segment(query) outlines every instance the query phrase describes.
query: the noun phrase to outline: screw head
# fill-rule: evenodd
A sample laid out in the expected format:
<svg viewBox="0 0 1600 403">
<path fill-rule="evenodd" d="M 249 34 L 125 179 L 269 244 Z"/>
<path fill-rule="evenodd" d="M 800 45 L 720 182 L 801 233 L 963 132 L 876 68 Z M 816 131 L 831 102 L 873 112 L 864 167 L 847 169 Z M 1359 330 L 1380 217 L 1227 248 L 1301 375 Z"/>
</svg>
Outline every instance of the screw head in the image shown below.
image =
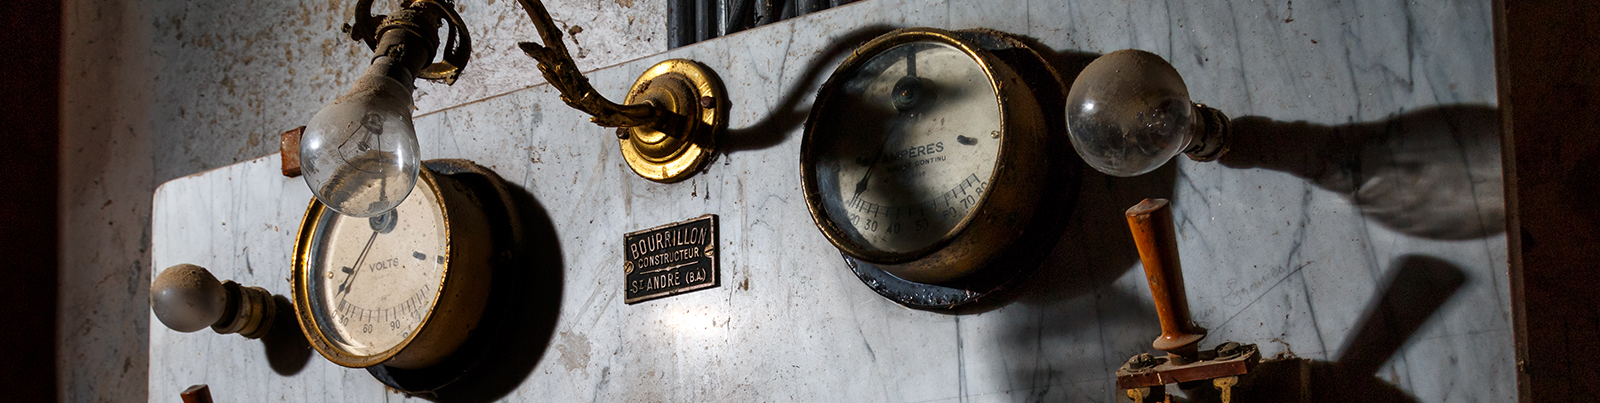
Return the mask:
<svg viewBox="0 0 1600 403">
<path fill-rule="evenodd" d="M 1224 343 L 1216 348 L 1217 358 L 1220 359 L 1226 359 L 1235 357 L 1242 353 L 1242 349 L 1240 344 L 1235 342 L 1230 341 L 1225 343 Z"/>
<path fill-rule="evenodd" d="M 701 96 L 698 101 L 700 107 L 705 109 L 709 109 L 713 108 L 716 104 L 714 98 L 710 96 Z"/>
<path fill-rule="evenodd" d="M 1129 359 L 1126 365 L 1131 369 L 1136 370 L 1150 368 L 1158 364 L 1155 357 L 1148 353 L 1142 353 Z"/>
</svg>

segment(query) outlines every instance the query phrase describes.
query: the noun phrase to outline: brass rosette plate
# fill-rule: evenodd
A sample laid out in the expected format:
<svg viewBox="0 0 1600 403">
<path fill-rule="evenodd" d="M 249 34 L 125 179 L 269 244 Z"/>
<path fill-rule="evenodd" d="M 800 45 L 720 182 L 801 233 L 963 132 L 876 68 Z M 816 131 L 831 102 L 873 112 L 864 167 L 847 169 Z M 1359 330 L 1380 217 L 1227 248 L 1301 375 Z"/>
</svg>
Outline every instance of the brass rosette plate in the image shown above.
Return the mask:
<svg viewBox="0 0 1600 403">
<path fill-rule="evenodd" d="M 630 168 L 639 175 L 653 181 L 667 183 L 681 181 L 697 171 L 715 153 L 715 140 L 721 129 L 726 127 L 728 106 L 725 88 L 713 71 L 700 63 L 686 59 L 672 59 L 656 64 L 642 74 L 627 94 L 624 104 L 652 103 L 682 118 L 664 121 L 657 125 L 623 128 L 627 135 L 619 140 L 621 150 Z M 678 135 L 670 134 L 651 126 L 679 126 Z"/>
</svg>

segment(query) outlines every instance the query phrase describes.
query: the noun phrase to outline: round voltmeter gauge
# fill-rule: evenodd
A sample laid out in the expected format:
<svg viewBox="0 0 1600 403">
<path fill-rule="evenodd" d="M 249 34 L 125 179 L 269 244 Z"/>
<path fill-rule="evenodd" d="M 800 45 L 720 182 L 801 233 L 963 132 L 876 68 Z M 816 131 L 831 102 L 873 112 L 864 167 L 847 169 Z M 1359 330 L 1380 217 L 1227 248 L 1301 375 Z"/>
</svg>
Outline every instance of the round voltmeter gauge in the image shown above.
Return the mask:
<svg viewBox="0 0 1600 403">
<path fill-rule="evenodd" d="M 369 367 L 380 364 L 403 369 L 423 368 L 438 362 L 459 347 L 481 318 L 489 295 L 491 242 L 490 228 L 480 204 L 465 185 L 429 169 L 422 169 L 415 190 L 392 211 L 365 218 L 343 216 L 313 198 L 301 225 L 294 257 L 292 284 L 294 308 L 305 336 L 319 353 L 336 364 L 348 367 Z"/>
<path fill-rule="evenodd" d="M 1062 85 L 1042 58 L 1013 38 L 994 31 L 951 31 L 917 28 L 894 31 L 866 43 L 839 67 L 820 90 L 806 127 L 801 154 L 802 179 L 807 205 L 820 231 L 855 265 L 864 264 L 892 275 L 895 279 L 922 284 L 995 283 L 990 269 L 1031 225 L 1053 175 L 1050 162 L 1054 128 L 1036 97 L 1059 97 Z M 960 301 L 938 301 L 935 305 Z"/>
</svg>

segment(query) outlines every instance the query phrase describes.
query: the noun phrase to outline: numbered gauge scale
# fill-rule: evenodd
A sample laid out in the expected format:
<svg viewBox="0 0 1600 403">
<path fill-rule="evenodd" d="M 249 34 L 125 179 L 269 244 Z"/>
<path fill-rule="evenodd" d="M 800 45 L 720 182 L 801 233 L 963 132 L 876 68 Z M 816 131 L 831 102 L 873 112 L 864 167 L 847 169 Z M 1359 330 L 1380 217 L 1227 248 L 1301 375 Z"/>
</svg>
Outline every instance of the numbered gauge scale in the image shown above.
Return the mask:
<svg viewBox="0 0 1600 403">
<path fill-rule="evenodd" d="M 481 209 L 462 184 L 423 168 L 415 188 L 396 209 L 367 219 L 340 215 L 313 198 L 297 240 L 292 281 L 295 310 L 308 340 L 317 351 L 334 363 L 348 367 L 368 367 L 380 364 L 398 368 L 422 368 L 438 362 L 459 346 L 480 319 L 489 293 L 491 243 L 488 224 Z"/>
<path fill-rule="evenodd" d="M 364 369 L 389 387 L 413 395 L 436 396 L 448 387 L 482 389 L 481 384 L 505 367 L 520 365 L 510 358 L 532 354 L 518 349 L 508 330 L 515 323 L 546 323 L 555 315 L 527 305 L 529 290 L 540 289 L 530 282 L 530 263 L 525 252 L 521 208 L 510 188 L 495 172 L 468 161 L 443 159 L 423 162 L 415 189 L 392 211 L 368 218 L 343 216 L 312 198 L 294 245 L 293 308 L 307 341 L 319 354 L 338 365 Z"/>
<path fill-rule="evenodd" d="M 921 308 L 950 308 L 970 303 L 1013 280 L 1036 263 L 1048 241 L 1022 242 L 1048 234 L 1071 207 L 1075 174 L 1069 173 L 1061 108 L 1041 106 L 1040 99 L 1059 104 L 1063 87 L 1050 66 L 1035 52 L 1003 33 L 984 30 L 956 31 L 916 28 L 893 31 L 870 41 L 845 60 L 819 91 L 802 143 L 801 170 L 806 202 L 817 227 L 845 257 L 848 265 L 875 291 L 904 305 Z"/>
</svg>

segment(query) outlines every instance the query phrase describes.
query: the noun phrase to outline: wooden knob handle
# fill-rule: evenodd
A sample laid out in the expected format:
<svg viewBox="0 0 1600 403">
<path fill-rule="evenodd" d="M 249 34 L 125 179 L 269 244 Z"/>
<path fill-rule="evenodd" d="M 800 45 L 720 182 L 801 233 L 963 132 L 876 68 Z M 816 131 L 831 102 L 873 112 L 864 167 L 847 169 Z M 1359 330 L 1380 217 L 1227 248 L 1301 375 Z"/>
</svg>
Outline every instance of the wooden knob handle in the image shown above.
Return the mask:
<svg viewBox="0 0 1600 403">
<path fill-rule="evenodd" d="M 1197 356 L 1199 342 L 1205 335 L 1205 330 L 1194 327 L 1187 302 L 1173 220 L 1168 200 L 1162 199 L 1146 199 L 1126 211 L 1126 217 L 1140 256 L 1160 321 L 1162 335 L 1153 342 L 1153 347 L 1181 360 L 1180 364 L 1194 360 Z"/>
<path fill-rule="evenodd" d="M 302 174 L 302 170 L 300 158 L 300 142 L 306 127 L 302 126 L 285 132 L 280 134 L 280 161 L 281 173 L 286 177 L 297 177 Z"/>
<path fill-rule="evenodd" d="M 265 336 L 272 326 L 276 311 L 276 305 L 270 292 L 260 287 L 245 287 L 231 280 L 220 282 L 205 268 L 189 264 L 180 264 L 168 268 L 155 277 L 151 287 L 151 309 L 162 323 L 175 330 L 182 332 L 191 332 L 210 327 L 219 334 L 237 333 L 252 340 Z"/>
</svg>

